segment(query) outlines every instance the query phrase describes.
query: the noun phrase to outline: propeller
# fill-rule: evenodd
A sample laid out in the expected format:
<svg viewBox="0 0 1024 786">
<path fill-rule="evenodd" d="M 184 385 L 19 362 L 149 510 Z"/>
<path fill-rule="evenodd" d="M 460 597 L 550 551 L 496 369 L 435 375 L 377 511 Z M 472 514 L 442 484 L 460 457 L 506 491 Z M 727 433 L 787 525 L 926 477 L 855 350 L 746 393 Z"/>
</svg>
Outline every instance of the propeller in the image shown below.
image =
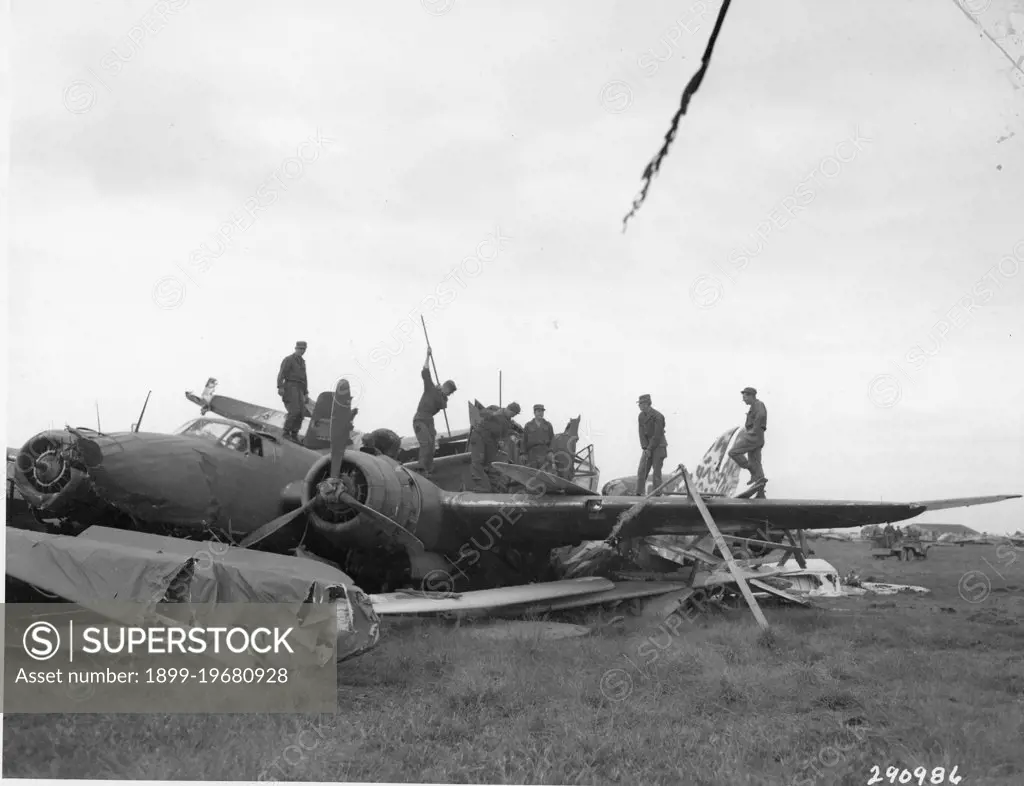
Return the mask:
<svg viewBox="0 0 1024 786">
<path fill-rule="evenodd" d="M 348 380 L 340 379 L 336 387 L 333 398 L 330 430 L 331 452 L 330 472 L 328 477 L 318 485 L 317 492 L 304 505 L 265 524 L 247 536 L 239 545 L 244 549 L 259 543 L 309 510 L 319 501 L 330 504 L 339 502 L 369 516 L 382 526 L 383 530 L 412 553 L 421 553 L 425 551 L 424 544 L 411 532 L 387 516 L 359 502 L 350 492 L 346 478 L 340 477 L 345 451 L 352 442 L 351 438 L 354 412 L 351 406 L 351 394 Z"/>
</svg>

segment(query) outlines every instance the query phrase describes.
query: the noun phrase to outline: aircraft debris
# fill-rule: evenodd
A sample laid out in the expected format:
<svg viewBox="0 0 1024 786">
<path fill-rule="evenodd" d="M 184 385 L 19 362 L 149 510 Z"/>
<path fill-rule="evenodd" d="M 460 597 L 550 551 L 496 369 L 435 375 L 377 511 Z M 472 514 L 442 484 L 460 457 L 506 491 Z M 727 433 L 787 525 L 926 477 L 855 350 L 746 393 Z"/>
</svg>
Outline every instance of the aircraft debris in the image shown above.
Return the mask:
<svg viewBox="0 0 1024 786">
<path fill-rule="evenodd" d="M 105 615 L 111 613 L 112 601 L 134 602 L 142 615 L 150 613 L 158 604 L 184 600 L 190 603 L 231 603 L 250 602 L 294 605 L 299 632 L 305 623 L 304 605 L 311 603 L 334 608 L 337 620 L 336 660 L 340 662 L 368 651 L 379 642 L 379 619 L 368 597 L 345 574 L 321 562 L 250 550 L 219 544 L 215 560 L 210 557 L 209 543 L 94 526 L 75 537 L 7 528 L 7 578 Z M 137 620 L 122 619 L 121 624 L 137 624 Z"/>
<path fill-rule="evenodd" d="M 554 582 L 550 582 L 456 593 L 446 592 L 427 593 L 403 591 L 370 595 L 370 599 L 377 614 L 382 616 L 450 612 L 466 612 L 484 609 L 496 609 L 512 606 L 520 606 L 540 601 L 582 595 L 587 595 L 614 588 L 614 583 L 598 576 Z"/>
<path fill-rule="evenodd" d="M 884 595 L 892 595 L 904 592 L 911 592 L 921 594 L 926 594 L 931 593 L 929 589 L 924 587 L 909 585 L 874 582 L 863 582 L 857 587 L 844 587 L 844 594 L 853 595 L 869 593 Z"/>
<path fill-rule="evenodd" d="M 768 624 L 742 573 L 736 563 L 726 543 L 685 467 L 680 464 L 679 469 L 684 479 L 688 493 L 697 506 L 721 553 L 732 577 L 742 593 L 756 621 L 763 630 L 768 630 Z M 752 580 L 755 585 L 769 592 L 769 585 L 759 584 Z"/>
</svg>

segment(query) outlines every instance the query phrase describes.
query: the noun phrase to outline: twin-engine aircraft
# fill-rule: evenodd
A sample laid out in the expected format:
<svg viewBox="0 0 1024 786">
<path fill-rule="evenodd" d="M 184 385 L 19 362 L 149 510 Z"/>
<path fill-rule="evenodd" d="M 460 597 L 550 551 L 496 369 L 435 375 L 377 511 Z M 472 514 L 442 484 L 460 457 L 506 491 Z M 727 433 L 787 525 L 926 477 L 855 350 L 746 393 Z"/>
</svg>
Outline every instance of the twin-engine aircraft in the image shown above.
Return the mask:
<svg viewBox="0 0 1024 786">
<path fill-rule="evenodd" d="M 345 379 L 314 410 L 329 400 L 330 416 L 312 418 L 313 440 L 326 438 L 328 453 L 286 440 L 249 422 L 224 418 L 196 419 L 174 434 L 136 433 L 104 434 L 80 428 L 44 432 L 30 439 L 15 456 L 14 482 L 37 516 L 68 535 L 96 525 L 195 539 L 215 539 L 245 548 L 310 555 L 336 564 L 368 593 L 424 584 L 432 573 L 453 576 L 458 590 L 521 584 L 553 578 L 552 549 L 608 538 L 622 515 L 636 507 L 638 497 L 598 495 L 596 470 L 584 486 L 568 477 L 505 462 L 494 463 L 519 490 L 514 493 L 478 494 L 459 490 L 469 454 L 442 455 L 435 464 L 434 482 L 407 465 L 371 448 L 356 448 L 350 385 Z M 930 510 L 991 503 L 1021 496 L 1004 495 L 903 503 L 760 499 L 726 496 L 734 489 L 739 470 L 724 451 L 736 429 L 720 436 L 694 473 L 698 492 L 723 533 L 747 537 L 791 530 L 823 530 L 906 520 Z M 707 531 L 698 507 L 688 495 L 676 493 L 649 499 L 618 535 L 625 539 L 662 535 L 701 535 Z M 217 398 L 200 398 L 206 408 Z M 460 470 L 444 472 L 449 463 Z"/>
</svg>

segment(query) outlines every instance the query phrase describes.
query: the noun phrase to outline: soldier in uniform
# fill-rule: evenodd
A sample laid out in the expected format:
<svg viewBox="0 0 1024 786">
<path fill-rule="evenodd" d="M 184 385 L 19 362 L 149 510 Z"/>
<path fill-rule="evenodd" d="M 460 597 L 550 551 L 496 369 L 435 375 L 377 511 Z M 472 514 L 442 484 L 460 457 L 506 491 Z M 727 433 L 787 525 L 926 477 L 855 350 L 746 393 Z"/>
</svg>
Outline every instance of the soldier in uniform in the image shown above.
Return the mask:
<svg viewBox="0 0 1024 786">
<path fill-rule="evenodd" d="M 428 476 L 432 473 L 436 439 L 436 429 L 434 423 L 434 416 L 447 407 L 448 398 L 458 389 L 453 380 L 448 380 L 439 386 L 434 385 L 429 366 L 432 351 L 428 349 L 426 359 L 421 371 L 423 383 L 423 391 L 413 419 L 413 429 L 419 443 L 419 462 L 423 476 Z"/>
<path fill-rule="evenodd" d="M 545 469 L 553 463 L 552 448 L 552 442 L 554 438 L 553 426 L 544 418 L 545 408 L 541 403 L 533 406 L 534 418 L 525 424 L 520 455 L 527 466 L 540 469 Z"/>
<path fill-rule="evenodd" d="M 306 404 L 308 393 L 306 368 L 303 356 L 307 347 L 306 341 L 297 341 L 294 352 L 284 358 L 281 364 L 277 380 L 278 393 L 282 399 L 287 411 L 287 416 L 284 426 L 284 437 L 292 441 L 299 442 L 298 434 L 305 416 Z"/>
<path fill-rule="evenodd" d="M 499 451 L 501 440 L 509 436 L 517 426 L 511 419 L 521 412 L 521 408 L 516 402 L 512 402 L 505 408 L 489 407 L 484 410 L 478 423 L 473 427 L 469 442 L 471 458 L 471 469 L 472 491 L 485 493 L 494 491 L 496 485 L 500 490 L 505 485 L 500 475 L 496 474 L 491 466 Z"/>
<path fill-rule="evenodd" d="M 729 452 L 729 456 L 743 469 L 747 469 L 751 476 L 747 486 L 766 480 L 761 461 L 761 456 L 766 428 L 767 414 L 765 404 L 756 398 L 757 392 L 754 387 L 746 387 L 741 392 L 743 400 L 750 407 L 746 416 L 745 429 L 737 438 L 733 448 Z"/>
<path fill-rule="evenodd" d="M 650 394 L 642 394 L 637 402 L 641 411 L 638 416 L 638 427 L 640 444 L 643 452 L 639 463 L 637 475 L 637 496 L 645 496 L 647 479 L 653 468 L 653 483 L 655 488 L 662 484 L 662 468 L 667 455 L 667 442 L 665 434 L 665 418 L 661 413 L 652 407 Z"/>
</svg>

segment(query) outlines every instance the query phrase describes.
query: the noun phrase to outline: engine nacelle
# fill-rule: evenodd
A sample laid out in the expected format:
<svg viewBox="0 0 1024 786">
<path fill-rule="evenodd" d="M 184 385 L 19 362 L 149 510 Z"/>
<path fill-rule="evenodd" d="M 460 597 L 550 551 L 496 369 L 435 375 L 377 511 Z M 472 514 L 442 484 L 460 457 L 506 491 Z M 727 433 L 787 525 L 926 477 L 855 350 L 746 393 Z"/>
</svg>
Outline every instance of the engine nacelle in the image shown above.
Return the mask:
<svg viewBox="0 0 1024 786">
<path fill-rule="evenodd" d="M 52 430 L 40 433 L 28 440 L 18 453 L 15 462 L 14 481 L 27 503 L 48 516 L 66 516 L 78 509 L 103 507 L 92 490 L 88 475 L 90 455 L 80 446 L 80 437 L 67 431 Z"/>
<path fill-rule="evenodd" d="M 340 474 L 350 494 L 359 502 L 386 516 L 416 535 L 429 551 L 442 551 L 448 548 L 457 548 L 460 542 L 457 533 L 444 531 L 442 524 L 442 492 L 435 484 L 386 457 L 350 449 L 345 452 Z M 326 503 L 320 499 L 308 513 L 312 525 L 320 536 L 339 547 L 373 548 L 390 544 L 393 540 L 374 518 L 343 503 Z M 307 473 L 302 489 L 303 505 L 315 497 L 320 483 L 329 477 L 331 457 L 327 455 L 318 460 Z"/>
</svg>

